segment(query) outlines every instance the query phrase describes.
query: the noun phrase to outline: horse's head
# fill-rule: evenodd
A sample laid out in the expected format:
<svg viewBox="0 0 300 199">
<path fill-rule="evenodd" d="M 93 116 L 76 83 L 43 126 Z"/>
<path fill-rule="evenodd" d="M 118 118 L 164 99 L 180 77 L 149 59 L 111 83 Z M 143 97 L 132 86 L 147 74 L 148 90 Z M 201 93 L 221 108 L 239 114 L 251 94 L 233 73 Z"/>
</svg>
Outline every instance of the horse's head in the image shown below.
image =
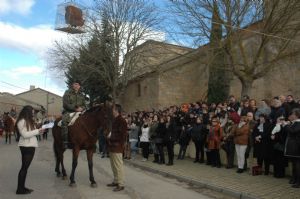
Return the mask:
<svg viewBox="0 0 300 199">
<path fill-rule="evenodd" d="M 6 120 L 9 116 L 9 112 L 4 112 L 3 116 L 3 120 Z"/>
<path fill-rule="evenodd" d="M 97 120 L 98 121 L 101 128 L 103 128 L 105 134 L 107 135 L 111 130 L 112 121 L 113 117 L 112 112 L 112 105 L 108 103 L 103 103 L 105 104 L 101 104 L 95 107 L 94 106 L 95 112 L 95 116 Z"/>
</svg>

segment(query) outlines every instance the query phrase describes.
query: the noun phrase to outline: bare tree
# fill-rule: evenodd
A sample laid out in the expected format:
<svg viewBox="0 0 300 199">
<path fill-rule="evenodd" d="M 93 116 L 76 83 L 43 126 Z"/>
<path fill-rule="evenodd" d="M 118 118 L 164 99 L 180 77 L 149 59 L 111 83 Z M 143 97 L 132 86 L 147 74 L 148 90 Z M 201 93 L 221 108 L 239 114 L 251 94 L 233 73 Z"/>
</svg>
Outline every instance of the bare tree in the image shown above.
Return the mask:
<svg viewBox="0 0 300 199">
<path fill-rule="evenodd" d="M 134 63 L 127 64 L 125 57 L 127 55 L 137 46 L 147 39 L 157 36 L 156 34 L 160 34 L 157 29 L 161 19 L 158 14 L 156 6 L 144 0 L 95 0 L 95 11 L 100 14 L 97 16 L 106 16 L 111 27 L 113 42 L 113 52 L 114 56 L 113 65 L 114 74 L 111 85 L 113 98 L 116 99 L 122 91 L 122 90 L 127 84 L 127 82 L 132 75 L 134 67 L 132 67 Z"/>
<path fill-rule="evenodd" d="M 300 6 L 300 1 L 294 0 L 274 0 L 256 1 L 234 0 L 184 0 L 182 1 L 171 1 L 170 12 L 176 15 L 175 21 L 181 28 L 183 34 L 193 38 L 195 44 L 200 44 L 207 43 L 211 32 L 211 23 L 221 24 L 223 31 L 223 38 L 218 46 L 225 52 L 226 58 L 226 63 L 235 76 L 242 82 L 242 95 L 246 94 L 250 95 L 253 82 L 258 79 L 262 78 L 278 65 L 278 63 L 288 58 L 298 57 L 300 50 L 299 39 L 300 24 L 299 20 Z M 214 8 L 214 4 L 216 4 L 220 13 L 218 21 L 212 21 L 212 15 Z M 213 55 L 209 60 L 214 59 Z"/>
<path fill-rule="evenodd" d="M 76 38 L 71 44 L 67 44 L 60 42 L 56 42 L 55 46 L 49 52 L 51 62 L 50 65 L 54 68 L 62 70 L 67 68 L 72 62 L 73 58 L 78 56 L 79 49 L 85 49 L 88 40 L 93 36 L 99 37 L 101 41 L 101 32 L 102 26 L 101 22 L 104 17 L 109 25 L 109 38 L 110 40 L 109 47 L 112 53 L 112 62 L 108 65 L 100 69 L 90 66 L 85 66 L 91 71 L 98 74 L 100 78 L 104 79 L 106 83 L 110 88 L 112 92 L 112 97 L 115 101 L 121 93 L 126 85 L 128 80 L 134 76 L 133 74 L 139 70 L 142 70 L 135 67 L 136 63 L 132 57 L 130 60 L 124 58 L 129 56 L 133 49 L 148 39 L 155 38 L 162 38 L 162 33 L 158 30 L 161 20 L 160 16 L 157 12 L 158 10 L 155 5 L 145 0 L 95 0 L 92 9 L 94 14 L 90 17 L 90 21 L 87 28 L 88 33 L 82 38 Z"/>
</svg>

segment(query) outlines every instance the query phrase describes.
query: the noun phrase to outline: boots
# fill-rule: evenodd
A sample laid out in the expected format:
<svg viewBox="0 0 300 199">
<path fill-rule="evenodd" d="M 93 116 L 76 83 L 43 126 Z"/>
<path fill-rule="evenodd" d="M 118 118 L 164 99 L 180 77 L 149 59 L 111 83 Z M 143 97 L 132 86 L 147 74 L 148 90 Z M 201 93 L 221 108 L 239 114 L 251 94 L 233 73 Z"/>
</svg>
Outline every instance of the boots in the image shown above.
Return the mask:
<svg viewBox="0 0 300 199">
<path fill-rule="evenodd" d="M 185 156 L 186 152 L 186 149 L 184 149 L 182 153 L 181 160 L 183 160 Z"/>
<path fill-rule="evenodd" d="M 173 161 L 169 161 L 166 165 L 168 166 L 172 166 L 173 165 Z"/>
<path fill-rule="evenodd" d="M 164 156 L 161 156 L 159 161 L 158 164 L 165 164 L 165 161 Z"/>
<path fill-rule="evenodd" d="M 169 159 L 169 162 L 165 165 L 169 166 L 172 166 L 173 164 L 173 159 Z"/>
<path fill-rule="evenodd" d="M 68 126 L 63 125 L 61 129 L 62 133 L 63 147 L 65 149 L 69 148 L 68 133 Z"/>
</svg>

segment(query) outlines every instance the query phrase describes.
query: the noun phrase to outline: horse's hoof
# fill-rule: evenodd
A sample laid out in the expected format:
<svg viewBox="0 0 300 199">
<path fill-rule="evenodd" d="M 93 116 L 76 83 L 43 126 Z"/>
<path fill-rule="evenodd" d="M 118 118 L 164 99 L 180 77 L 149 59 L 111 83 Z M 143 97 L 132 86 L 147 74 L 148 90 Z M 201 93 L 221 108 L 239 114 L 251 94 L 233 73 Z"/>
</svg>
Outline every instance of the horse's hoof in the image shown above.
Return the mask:
<svg viewBox="0 0 300 199">
<path fill-rule="evenodd" d="M 67 176 L 62 176 L 62 180 L 67 180 Z"/>
<path fill-rule="evenodd" d="M 97 183 L 91 183 L 91 187 L 93 188 L 97 188 Z"/>
<path fill-rule="evenodd" d="M 68 185 L 71 187 L 76 187 L 76 183 L 74 181 L 72 184 L 72 182 Z"/>
<path fill-rule="evenodd" d="M 56 176 L 59 177 L 62 175 L 59 173 L 57 173 Z"/>
</svg>

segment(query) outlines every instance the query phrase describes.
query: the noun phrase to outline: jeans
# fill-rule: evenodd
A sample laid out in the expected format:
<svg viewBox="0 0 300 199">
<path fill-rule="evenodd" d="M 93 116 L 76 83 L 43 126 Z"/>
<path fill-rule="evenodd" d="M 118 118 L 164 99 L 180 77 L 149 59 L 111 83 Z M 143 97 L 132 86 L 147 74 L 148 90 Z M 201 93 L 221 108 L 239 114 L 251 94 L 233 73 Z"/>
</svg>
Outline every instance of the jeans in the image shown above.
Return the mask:
<svg viewBox="0 0 300 199">
<path fill-rule="evenodd" d="M 178 159 L 184 159 L 186 153 L 187 145 L 180 145 L 179 154 L 178 155 Z"/>
<path fill-rule="evenodd" d="M 133 157 L 137 154 L 138 150 L 138 147 L 136 146 L 138 142 L 138 140 L 134 140 L 132 141 L 131 139 L 130 143 L 131 153 Z"/>
<path fill-rule="evenodd" d="M 149 155 L 149 149 L 150 143 L 148 142 L 140 142 L 140 145 L 142 149 L 143 158 L 148 159 Z"/>
<path fill-rule="evenodd" d="M 157 147 L 156 149 L 156 144 L 153 142 L 151 142 L 150 145 L 153 151 L 153 154 L 159 154 Z"/>
<path fill-rule="evenodd" d="M 158 150 L 159 156 L 159 163 L 163 163 L 164 165 L 165 161 L 164 152 L 163 150 L 164 144 L 162 143 L 156 143 L 156 146 Z"/>
<path fill-rule="evenodd" d="M 201 160 L 199 161 L 204 161 L 204 142 L 202 141 L 196 140 L 198 141 L 194 141 L 196 152 L 195 160 L 197 161 Z"/>
<path fill-rule="evenodd" d="M 174 156 L 174 142 L 172 141 L 167 141 L 166 144 L 168 155 L 168 163 L 169 163 L 173 164 Z"/>
</svg>

